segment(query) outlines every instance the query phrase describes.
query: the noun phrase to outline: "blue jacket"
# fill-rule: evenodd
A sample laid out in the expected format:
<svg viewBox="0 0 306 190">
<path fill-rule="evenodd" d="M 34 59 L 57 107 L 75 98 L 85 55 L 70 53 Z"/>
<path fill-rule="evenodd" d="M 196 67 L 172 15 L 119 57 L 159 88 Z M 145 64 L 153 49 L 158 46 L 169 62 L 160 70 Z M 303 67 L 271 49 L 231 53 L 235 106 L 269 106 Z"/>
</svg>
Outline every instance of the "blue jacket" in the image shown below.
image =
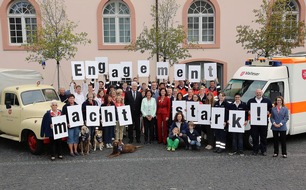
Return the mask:
<svg viewBox="0 0 306 190">
<path fill-rule="evenodd" d="M 177 126 L 176 123 L 177 122 L 173 122 L 170 129 L 171 133 L 173 129 L 175 127 L 178 127 L 180 129 L 180 133 L 185 134 L 187 134 L 188 128 L 188 124 L 186 122 L 182 122 L 181 125 L 182 126 Z"/>
<path fill-rule="evenodd" d="M 287 130 L 287 126 L 286 124 L 289 118 L 288 109 L 285 107 L 281 107 L 279 112 L 277 111 L 277 107 L 273 107 L 271 111 L 271 114 L 270 119 L 272 124 L 271 129 L 274 131 L 285 131 Z M 280 124 L 280 123 L 282 124 L 281 127 L 278 128 L 273 125 L 273 123 Z"/>
<path fill-rule="evenodd" d="M 52 124 L 51 113 L 50 115 L 50 110 L 46 112 L 43 117 L 41 125 L 41 131 L 40 136 L 43 137 L 53 137 L 53 131 L 51 127 L 50 128 L 50 124 Z"/>
</svg>

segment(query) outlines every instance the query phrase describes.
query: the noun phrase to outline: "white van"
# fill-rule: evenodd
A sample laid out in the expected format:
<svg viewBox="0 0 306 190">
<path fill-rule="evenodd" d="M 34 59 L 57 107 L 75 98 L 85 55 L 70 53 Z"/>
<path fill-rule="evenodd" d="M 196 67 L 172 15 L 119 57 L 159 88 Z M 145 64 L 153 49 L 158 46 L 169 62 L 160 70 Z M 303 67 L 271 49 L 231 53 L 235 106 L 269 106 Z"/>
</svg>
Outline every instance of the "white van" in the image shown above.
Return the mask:
<svg viewBox="0 0 306 190">
<path fill-rule="evenodd" d="M 306 55 L 293 55 L 288 57 L 276 57 L 269 61 L 264 59 L 255 62 L 251 61 L 247 61 L 245 66 L 238 69 L 224 90 L 228 101 L 234 101 L 234 97 L 235 93 L 239 93 L 242 95 L 241 100 L 246 102 L 251 98 L 255 96 L 255 90 L 259 88 L 263 90 L 264 96 L 270 99 L 272 104 L 277 96 L 283 96 L 285 103 L 289 110 L 288 134 L 293 135 L 306 132 Z M 252 146 L 252 141 L 250 135 L 250 128 L 249 124 L 246 128 L 245 142 L 247 146 Z M 272 137 L 272 131 L 268 130 L 268 138 Z M 271 129 L 269 125 L 268 129 Z"/>
</svg>

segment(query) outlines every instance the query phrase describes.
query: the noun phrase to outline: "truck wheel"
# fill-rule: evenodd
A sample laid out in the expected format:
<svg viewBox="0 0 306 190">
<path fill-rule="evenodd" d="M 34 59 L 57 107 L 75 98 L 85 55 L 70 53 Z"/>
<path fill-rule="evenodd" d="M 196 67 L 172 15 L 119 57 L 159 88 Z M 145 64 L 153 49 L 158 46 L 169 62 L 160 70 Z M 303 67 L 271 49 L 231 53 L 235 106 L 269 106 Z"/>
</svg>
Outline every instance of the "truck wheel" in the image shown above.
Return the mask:
<svg viewBox="0 0 306 190">
<path fill-rule="evenodd" d="M 250 130 L 246 131 L 245 130 L 244 139 L 244 144 L 246 149 L 252 149 L 253 147 L 253 140 L 252 139 Z"/>
<path fill-rule="evenodd" d="M 27 136 L 27 144 L 29 149 L 31 153 L 36 155 L 41 153 L 43 149 L 43 142 L 40 140 L 38 140 L 33 132 L 29 132 Z"/>
</svg>

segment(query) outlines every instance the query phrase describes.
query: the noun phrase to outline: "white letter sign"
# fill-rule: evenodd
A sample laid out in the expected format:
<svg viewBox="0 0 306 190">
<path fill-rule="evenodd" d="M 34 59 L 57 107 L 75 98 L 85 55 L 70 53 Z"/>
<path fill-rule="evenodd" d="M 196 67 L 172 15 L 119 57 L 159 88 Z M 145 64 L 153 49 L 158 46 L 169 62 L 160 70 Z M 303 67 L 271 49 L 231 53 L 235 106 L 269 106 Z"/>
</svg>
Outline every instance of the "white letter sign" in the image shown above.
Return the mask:
<svg viewBox="0 0 306 190">
<path fill-rule="evenodd" d="M 158 79 L 168 79 L 169 73 L 169 63 L 167 62 L 157 62 L 157 66 L 156 70 L 157 69 L 156 71 L 157 75 L 156 74 L 157 78 Z"/>
<path fill-rule="evenodd" d="M 210 125 L 211 121 L 210 123 L 211 105 L 209 104 L 199 104 L 198 107 L 198 124 L 209 125 Z"/>
<path fill-rule="evenodd" d="M 120 62 L 120 63 L 122 67 L 122 78 L 133 78 L 132 71 L 132 62 Z"/>
<path fill-rule="evenodd" d="M 81 105 L 75 105 L 73 106 L 67 106 L 68 117 L 69 121 L 70 127 L 78 127 L 83 125 L 83 123 L 84 125 L 82 112 Z"/>
<path fill-rule="evenodd" d="M 230 110 L 229 113 L 229 132 L 244 133 L 245 129 L 244 123 L 245 121 L 245 111 Z"/>
<path fill-rule="evenodd" d="M 97 79 L 98 77 L 98 72 L 99 74 L 98 67 L 98 62 L 96 61 L 85 61 L 85 62 L 86 78 L 89 79 Z"/>
<path fill-rule="evenodd" d="M 64 115 L 61 116 L 51 117 L 53 129 L 53 136 L 55 140 L 58 139 L 63 138 L 68 136 L 68 129 L 67 125 L 66 116 Z"/>
<path fill-rule="evenodd" d="M 98 106 L 86 106 L 86 124 L 88 127 L 95 126 L 100 126 L 100 115 L 99 110 L 100 112 L 100 107 Z"/>
<path fill-rule="evenodd" d="M 138 76 L 141 77 L 148 77 L 150 74 L 150 70 L 149 61 L 147 60 L 138 60 Z"/>
<path fill-rule="evenodd" d="M 251 125 L 259 125 L 263 126 L 267 125 L 267 104 L 265 103 L 251 103 L 250 107 L 251 115 Z"/>
<path fill-rule="evenodd" d="M 98 67 L 99 73 L 100 75 L 107 74 L 108 72 L 108 57 L 97 57 L 96 56 L 95 61 L 98 61 Z"/>
<path fill-rule="evenodd" d="M 223 108 L 217 107 L 213 107 L 212 110 L 211 117 L 212 115 L 211 122 L 211 128 L 218 129 L 224 129 L 225 125 L 224 127 L 224 123 L 225 109 Z"/>
<path fill-rule="evenodd" d="M 73 80 L 84 80 L 85 78 L 84 62 L 82 61 L 71 61 L 72 74 Z"/>
<path fill-rule="evenodd" d="M 184 116 L 185 119 L 186 117 L 186 101 L 173 101 L 172 104 L 172 118 L 174 119 L 176 113 L 178 112 L 182 112 Z"/>
<path fill-rule="evenodd" d="M 199 65 L 193 65 L 188 67 L 189 69 L 189 73 L 188 71 L 189 75 L 188 76 L 189 82 L 200 82 L 201 74 L 201 66 Z"/>
<path fill-rule="evenodd" d="M 199 102 L 187 101 L 187 106 L 186 104 L 187 112 L 187 121 L 197 121 L 198 119 L 198 114 L 196 113 L 198 113 L 197 109 L 199 104 Z"/>
<path fill-rule="evenodd" d="M 126 106 L 121 106 L 117 107 L 117 110 L 120 127 L 121 126 L 134 124 L 133 123 L 131 115 L 130 105 Z"/>
<path fill-rule="evenodd" d="M 184 64 L 174 64 L 174 80 L 178 81 L 179 80 L 186 80 L 186 65 Z"/>
<path fill-rule="evenodd" d="M 115 106 L 103 106 L 105 107 L 101 107 L 102 124 L 102 127 L 113 126 L 117 125 L 116 124 L 116 121 Z"/>
<path fill-rule="evenodd" d="M 204 76 L 205 80 L 209 81 L 210 80 L 215 80 L 217 77 L 217 67 L 216 63 L 205 63 L 204 66 Z"/>
<path fill-rule="evenodd" d="M 109 64 L 109 81 L 121 81 L 122 73 L 122 68 L 120 64 Z"/>
</svg>

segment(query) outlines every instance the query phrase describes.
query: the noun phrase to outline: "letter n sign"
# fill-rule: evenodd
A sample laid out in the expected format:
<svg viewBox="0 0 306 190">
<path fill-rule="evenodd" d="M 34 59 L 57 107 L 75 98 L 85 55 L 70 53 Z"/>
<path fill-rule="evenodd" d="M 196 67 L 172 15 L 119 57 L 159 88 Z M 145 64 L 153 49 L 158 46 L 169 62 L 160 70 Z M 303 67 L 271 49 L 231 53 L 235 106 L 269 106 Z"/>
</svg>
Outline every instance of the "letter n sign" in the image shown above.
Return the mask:
<svg viewBox="0 0 306 190">
<path fill-rule="evenodd" d="M 58 139 L 63 138 L 68 136 L 68 129 L 67 125 L 66 116 L 64 115 L 61 116 L 53 117 L 50 119 L 52 120 L 53 132 L 54 139 Z M 48 125 L 47 127 L 49 127 Z"/>
</svg>

